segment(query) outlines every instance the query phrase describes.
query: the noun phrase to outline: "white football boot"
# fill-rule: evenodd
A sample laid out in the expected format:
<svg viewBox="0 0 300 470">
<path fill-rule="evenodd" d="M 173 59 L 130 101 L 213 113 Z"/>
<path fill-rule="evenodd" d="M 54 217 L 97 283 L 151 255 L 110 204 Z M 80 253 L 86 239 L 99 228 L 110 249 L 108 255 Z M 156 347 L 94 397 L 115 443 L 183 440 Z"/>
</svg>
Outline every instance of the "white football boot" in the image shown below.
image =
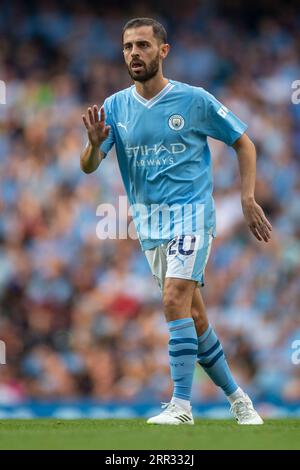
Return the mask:
<svg viewBox="0 0 300 470">
<path fill-rule="evenodd" d="M 251 400 L 248 395 L 244 393 L 244 397 L 238 398 L 231 406 L 230 410 L 239 425 L 260 425 L 264 423 L 262 419 L 254 408 Z"/>
<path fill-rule="evenodd" d="M 186 424 L 193 425 L 194 422 L 191 410 L 187 411 L 173 402 L 163 404 L 162 408 L 165 409 L 161 413 L 155 416 L 148 419 L 146 424 L 167 425 L 175 425 Z"/>
</svg>

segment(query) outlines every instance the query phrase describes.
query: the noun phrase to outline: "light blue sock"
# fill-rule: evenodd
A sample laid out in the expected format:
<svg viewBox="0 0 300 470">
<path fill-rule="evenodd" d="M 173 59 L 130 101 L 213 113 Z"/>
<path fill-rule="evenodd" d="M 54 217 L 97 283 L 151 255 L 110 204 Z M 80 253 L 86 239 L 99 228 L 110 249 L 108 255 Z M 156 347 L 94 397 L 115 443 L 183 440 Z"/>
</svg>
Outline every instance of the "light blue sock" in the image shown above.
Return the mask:
<svg viewBox="0 0 300 470">
<path fill-rule="evenodd" d="M 234 380 L 223 352 L 222 346 L 213 328 L 209 325 L 208 329 L 198 339 L 198 353 L 197 357 L 199 364 L 203 367 L 205 371 L 217 386 L 221 387 L 224 392 L 227 396 L 235 392 L 238 388 L 238 386 Z"/>
<path fill-rule="evenodd" d="M 197 358 L 197 347 L 198 343 L 197 338 L 197 334 L 193 319 L 189 317 L 168 322 L 168 326 L 170 334 L 169 347 L 169 355 L 171 375 L 174 385 L 173 397 L 190 401 L 194 370 Z"/>
</svg>

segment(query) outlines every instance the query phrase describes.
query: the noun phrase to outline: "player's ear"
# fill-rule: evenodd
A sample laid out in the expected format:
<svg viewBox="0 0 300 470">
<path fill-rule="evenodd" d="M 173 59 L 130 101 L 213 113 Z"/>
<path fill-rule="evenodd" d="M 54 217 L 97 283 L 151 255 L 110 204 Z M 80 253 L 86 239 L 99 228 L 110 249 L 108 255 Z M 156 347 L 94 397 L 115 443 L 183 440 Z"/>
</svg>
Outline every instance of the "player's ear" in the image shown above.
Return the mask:
<svg viewBox="0 0 300 470">
<path fill-rule="evenodd" d="M 165 59 L 166 58 L 168 54 L 170 49 L 170 45 L 168 44 L 162 44 L 160 48 L 160 55 L 162 59 Z"/>
</svg>

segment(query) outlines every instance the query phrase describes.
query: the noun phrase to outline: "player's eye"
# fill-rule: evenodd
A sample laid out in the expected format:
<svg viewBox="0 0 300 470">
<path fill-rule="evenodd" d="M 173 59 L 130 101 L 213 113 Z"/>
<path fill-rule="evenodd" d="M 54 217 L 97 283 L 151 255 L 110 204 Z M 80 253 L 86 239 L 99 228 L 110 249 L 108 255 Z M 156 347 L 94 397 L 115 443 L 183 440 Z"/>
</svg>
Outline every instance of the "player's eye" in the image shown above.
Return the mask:
<svg viewBox="0 0 300 470">
<path fill-rule="evenodd" d="M 123 48 L 125 49 L 123 50 L 130 50 L 131 48 L 131 44 L 125 44 Z"/>
</svg>

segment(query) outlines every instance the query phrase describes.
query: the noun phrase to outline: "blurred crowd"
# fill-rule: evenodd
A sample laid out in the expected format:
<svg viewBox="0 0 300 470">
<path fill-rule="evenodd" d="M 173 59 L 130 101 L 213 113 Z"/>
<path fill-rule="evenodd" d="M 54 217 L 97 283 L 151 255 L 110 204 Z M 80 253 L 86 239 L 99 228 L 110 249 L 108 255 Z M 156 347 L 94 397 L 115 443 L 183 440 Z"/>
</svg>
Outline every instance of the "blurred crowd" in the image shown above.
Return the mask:
<svg viewBox="0 0 300 470">
<path fill-rule="evenodd" d="M 275 17 L 263 15 L 253 19 L 253 24 L 221 13 L 217 2 L 186 1 L 184 9 L 175 5 L 167 15 L 167 1 L 160 0 L 160 10 L 137 2 L 126 12 L 116 3 L 100 12 L 87 4 L 67 8 L 69 2 L 29 2 L 28 7 L 22 2 L 4 2 L 0 15 L 0 80 L 5 80 L 7 101 L 0 109 L 0 337 L 6 343 L 7 365 L 0 365 L 0 403 L 16 403 L 28 399 L 60 399 L 90 397 L 101 400 L 148 401 L 168 400 L 171 392 L 167 350 L 168 337 L 159 292 L 137 240 L 101 240 L 96 236 L 97 206 L 102 203 L 117 204 L 124 191 L 114 153 L 109 154 L 96 173 L 85 175 L 79 169 L 79 155 L 87 139 L 80 116 L 89 105 L 102 103 L 107 96 L 131 84 L 122 59 L 121 30 L 126 20 L 138 16 L 150 16 L 162 21 L 168 29 L 171 52 L 165 63 L 165 76 L 206 88 L 250 126 L 248 132 L 258 151 L 256 197 L 273 226 L 272 240 L 267 244 L 255 240 L 244 222 L 240 204 L 240 183 L 237 160 L 234 151 L 218 141 L 210 141 L 213 158 L 217 220 L 217 234 L 206 271 L 206 284 L 202 291 L 210 321 L 219 335 L 236 379 L 253 397 L 264 399 L 300 400 L 300 366 L 292 363 L 293 341 L 300 340 L 300 196 L 299 162 L 300 152 L 300 106 L 291 102 L 292 82 L 300 77 L 300 13 L 290 8 Z M 197 365 L 193 391 L 194 401 L 222 401 L 222 395 Z"/>
</svg>

